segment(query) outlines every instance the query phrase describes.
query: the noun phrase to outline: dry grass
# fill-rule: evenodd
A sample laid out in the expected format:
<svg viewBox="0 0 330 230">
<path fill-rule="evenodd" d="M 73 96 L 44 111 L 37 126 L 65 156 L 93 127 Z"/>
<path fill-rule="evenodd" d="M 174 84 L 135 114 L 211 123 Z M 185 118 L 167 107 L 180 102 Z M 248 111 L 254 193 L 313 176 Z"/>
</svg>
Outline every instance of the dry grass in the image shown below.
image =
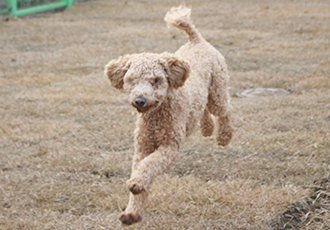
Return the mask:
<svg viewBox="0 0 330 230">
<path fill-rule="evenodd" d="M 136 111 L 128 105 L 126 93 L 111 88 L 103 73 L 103 67 L 111 59 L 125 53 L 174 51 L 187 40 L 181 32 L 167 29 L 163 17 L 170 7 L 177 5 L 177 1 L 115 1 L 97 0 L 77 4 L 65 11 L 53 14 L 45 13 L 27 17 L 0 21 L 0 202 L 0 229 L 122 229 L 117 216 L 127 203 L 128 192 L 124 182 L 129 178 L 133 146 L 133 133 Z M 215 137 L 203 138 L 198 132 L 188 139 L 181 153 L 181 158 L 170 173 L 160 177 L 154 182 L 145 220 L 137 226 L 125 229 L 324 229 L 330 228 L 329 187 L 319 182 L 329 174 L 330 156 L 330 44 L 330 7 L 327 0 L 300 1 L 238 1 L 187 1 L 187 5 L 193 8 L 192 17 L 202 34 L 226 57 L 231 75 L 231 95 L 250 87 L 277 87 L 290 90 L 290 95 L 283 97 L 245 98 L 232 98 L 235 136 L 228 148 L 217 147 Z"/>
<path fill-rule="evenodd" d="M 304 198 L 302 202 L 291 204 L 288 210 L 284 212 L 280 217 L 279 215 L 279 221 L 274 222 L 274 227 L 277 229 L 299 229 L 303 228 L 312 229 L 328 229 L 330 225 L 330 214 L 329 210 L 330 202 L 330 176 L 329 178 L 325 178 L 319 181 L 315 182 L 315 185 L 311 187 L 312 189 L 310 196 Z"/>
</svg>

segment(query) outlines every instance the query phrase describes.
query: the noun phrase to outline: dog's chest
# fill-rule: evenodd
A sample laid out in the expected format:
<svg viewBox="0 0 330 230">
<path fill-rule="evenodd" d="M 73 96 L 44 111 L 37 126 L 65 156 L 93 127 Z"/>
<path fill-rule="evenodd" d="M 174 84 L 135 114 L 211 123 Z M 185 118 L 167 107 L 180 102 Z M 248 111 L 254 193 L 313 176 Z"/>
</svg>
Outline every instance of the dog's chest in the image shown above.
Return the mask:
<svg viewBox="0 0 330 230">
<path fill-rule="evenodd" d="M 145 136 L 147 136 L 150 141 L 156 143 L 157 147 L 161 145 L 166 144 L 173 141 L 180 145 L 184 139 L 185 135 L 185 129 L 184 122 L 180 121 L 180 117 L 176 116 L 173 114 L 162 113 L 164 114 L 158 114 L 152 117 L 139 117 L 144 121 L 138 122 L 138 126 L 139 132 L 143 132 Z"/>
</svg>

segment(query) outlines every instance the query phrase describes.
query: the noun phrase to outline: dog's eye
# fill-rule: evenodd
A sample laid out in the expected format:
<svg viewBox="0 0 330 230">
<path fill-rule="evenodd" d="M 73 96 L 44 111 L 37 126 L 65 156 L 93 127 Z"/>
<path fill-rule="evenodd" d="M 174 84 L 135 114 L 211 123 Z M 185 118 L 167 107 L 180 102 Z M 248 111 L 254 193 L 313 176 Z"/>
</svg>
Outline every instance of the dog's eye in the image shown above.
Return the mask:
<svg viewBox="0 0 330 230">
<path fill-rule="evenodd" d="M 154 85 L 158 83 L 160 79 L 158 78 L 156 78 L 152 80 L 151 84 Z"/>
</svg>

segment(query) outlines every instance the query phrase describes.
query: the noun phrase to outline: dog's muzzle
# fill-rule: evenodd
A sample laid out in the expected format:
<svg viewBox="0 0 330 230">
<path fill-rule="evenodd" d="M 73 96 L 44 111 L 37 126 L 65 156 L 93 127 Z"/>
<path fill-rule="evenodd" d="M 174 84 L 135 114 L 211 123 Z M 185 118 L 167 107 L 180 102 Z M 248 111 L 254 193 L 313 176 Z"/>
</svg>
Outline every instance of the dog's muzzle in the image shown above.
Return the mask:
<svg viewBox="0 0 330 230">
<path fill-rule="evenodd" d="M 142 107 L 146 104 L 146 98 L 142 97 L 137 97 L 135 100 L 135 102 L 136 106 L 141 108 Z"/>
</svg>

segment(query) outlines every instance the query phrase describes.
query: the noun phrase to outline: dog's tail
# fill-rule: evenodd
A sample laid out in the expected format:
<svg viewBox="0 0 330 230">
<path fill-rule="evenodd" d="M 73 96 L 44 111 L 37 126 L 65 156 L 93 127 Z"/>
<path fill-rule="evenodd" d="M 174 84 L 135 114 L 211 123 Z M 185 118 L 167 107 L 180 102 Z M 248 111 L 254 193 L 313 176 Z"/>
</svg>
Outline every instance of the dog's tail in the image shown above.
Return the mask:
<svg viewBox="0 0 330 230">
<path fill-rule="evenodd" d="M 177 28 L 186 32 L 188 36 L 190 42 L 197 43 L 203 39 L 202 37 L 190 19 L 191 9 L 183 6 L 178 6 L 180 7 L 172 7 L 170 11 L 167 12 L 164 19 L 167 23 L 168 27 L 172 26 L 177 27 Z"/>
</svg>

